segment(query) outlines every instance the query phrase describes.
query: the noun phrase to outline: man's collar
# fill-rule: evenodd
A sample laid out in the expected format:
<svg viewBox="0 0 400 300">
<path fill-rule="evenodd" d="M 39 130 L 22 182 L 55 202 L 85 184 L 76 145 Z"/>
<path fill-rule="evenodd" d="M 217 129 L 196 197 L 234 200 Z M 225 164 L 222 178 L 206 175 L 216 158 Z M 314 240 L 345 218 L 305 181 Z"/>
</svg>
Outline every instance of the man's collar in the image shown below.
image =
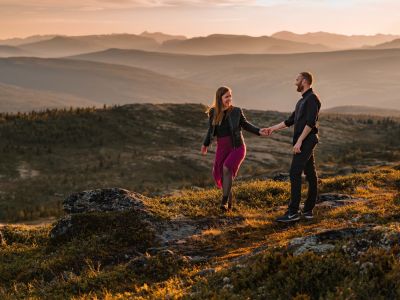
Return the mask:
<svg viewBox="0 0 400 300">
<path fill-rule="evenodd" d="M 302 94 L 302 98 L 304 98 L 308 96 L 309 94 L 313 92 L 312 88 L 310 87 L 309 89 Z"/>
</svg>

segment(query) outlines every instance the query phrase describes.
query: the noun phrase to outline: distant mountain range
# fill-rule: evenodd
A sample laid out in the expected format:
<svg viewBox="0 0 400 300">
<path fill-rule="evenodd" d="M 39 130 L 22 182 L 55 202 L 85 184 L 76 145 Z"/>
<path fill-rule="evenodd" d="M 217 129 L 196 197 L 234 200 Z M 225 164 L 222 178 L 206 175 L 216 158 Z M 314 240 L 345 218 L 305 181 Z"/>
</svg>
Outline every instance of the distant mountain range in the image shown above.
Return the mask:
<svg viewBox="0 0 400 300">
<path fill-rule="evenodd" d="M 150 70 L 157 73 L 197 83 L 215 90 L 220 85 L 227 85 L 233 88 L 235 101 L 239 105 L 257 109 L 287 111 L 291 110 L 299 97 L 295 90 L 294 81 L 295 76 L 302 70 L 308 70 L 314 73 L 316 78 L 315 88 L 320 94 L 323 101 L 323 108 L 327 108 L 352 104 L 352 105 L 375 106 L 379 103 L 379 107 L 400 109 L 400 103 L 398 95 L 398 71 L 400 67 L 400 49 L 382 50 L 357 50 L 332 52 L 277 55 L 229 55 L 207 56 L 184 55 L 128 50 L 113 49 L 105 51 L 73 57 L 74 59 L 89 60 L 113 64 L 120 64 Z M 204 98 L 212 100 L 213 93 Z"/>
<path fill-rule="evenodd" d="M 311 44 L 284 40 L 266 36 L 254 37 L 243 35 L 227 35 L 216 34 L 205 37 L 199 37 L 183 40 L 171 40 L 163 43 L 159 50 L 172 53 L 180 53 L 204 55 L 231 54 L 240 53 L 253 54 L 276 53 L 318 52 L 331 50 L 329 48 L 320 44 Z"/>
<path fill-rule="evenodd" d="M 316 75 L 315 89 L 321 94 L 324 109 L 346 105 L 377 106 L 386 109 L 400 109 L 398 93 L 398 71 L 400 67 L 400 38 L 374 46 L 365 45 L 396 37 L 387 35 L 365 36 L 343 36 L 324 33 L 302 35 L 302 37 L 313 38 L 318 35 L 320 40 L 309 39 L 309 43 L 279 39 L 272 37 L 255 37 L 240 35 L 211 35 L 207 37 L 186 38 L 181 36 L 144 32 L 140 35 L 122 34 L 76 36 L 39 36 L 7 40 L 18 46 L 0 45 L 0 55 L 9 57 L 0 59 L 0 82 L 3 92 L 2 111 L 41 109 L 47 102 L 50 107 L 67 105 L 69 100 L 72 106 L 153 102 L 157 103 L 166 102 L 180 103 L 191 102 L 211 103 L 216 89 L 220 84 L 233 87 L 235 103 L 244 107 L 266 110 L 291 111 L 299 95 L 295 92 L 294 78 L 299 71 L 308 70 Z M 333 37 L 344 40 L 358 40 L 357 46 L 364 45 L 361 50 L 329 51 L 326 40 Z M 274 35 L 288 38 L 288 33 L 278 33 Z M 309 44 L 317 41 L 322 43 Z"/>
<path fill-rule="evenodd" d="M 59 57 L 75 55 L 105 50 L 110 48 L 129 49 L 183 54 L 206 55 L 243 54 L 272 54 L 318 52 L 322 52 L 347 49 L 370 48 L 374 47 L 378 49 L 396 48 L 400 47 L 398 42 L 389 43 L 400 38 L 400 36 L 382 34 L 371 36 L 365 36 L 359 35 L 349 36 L 322 32 L 302 34 L 297 34 L 285 31 L 276 33 L 271 36 L 263 36 L 257 37 L 242 35 L 213 34 L 208 36 L 188 38 L 181 35 L 170 35 L 159 32 L 151 33 L 145 31 L 139 35 L 129 34 L 89 35 L 84 36 L 38 35 L 25 38 L 19 38 L 0 40 L 0 57 L 24 56 L 47 57 Z M 13 48 L 4 49 L 8 46 Z"/>
<path fill-rule="evenodd" d="M 185 80 L 175 78 L 139 68 L 93 62 L 63 59 L 19 58 L 1 58 L 0 63 L 0 82 L 7 85 L 2 88 L 7 89 L 9 85 L 16 86 L 27 89 L 54 94 L 68 95 L 75 99 L 79 98 L 85 100 L 78 104 L 77 100 L 70 105 L 79 106 L 95 103 L 99 105 L 105 104 L 141 103 L 148 102 L 155 103 L 168 102 L 183 103 L 191 101 L 200 102 L 205 102 L 205 95 L 212 94 L 212 90 Z M 34 92 L 31 98 L 17 98 L 21 101 L 25 99 L 28 103 L 36 96 Z"/>
<path fill-rule="evenodd" d="M 400 37 L 400 36 L 392 35 L 379 34 L 375 35 L 356 35 L 346 36 L 348 35 L 335 34 L 324 32 L 320 32 L 301 34 L 297 34 L 292 32 L 286 31 L 282 31 L 274 34 L 271 36 L 279 39 L 288 40 L 296 42 L 315 44 L 321 44 L 333 50 L 346 49 L 352 49 L 361 48 L 367 46 L 374 46 L 379 44 L 388 42 Z"/>
</svg>

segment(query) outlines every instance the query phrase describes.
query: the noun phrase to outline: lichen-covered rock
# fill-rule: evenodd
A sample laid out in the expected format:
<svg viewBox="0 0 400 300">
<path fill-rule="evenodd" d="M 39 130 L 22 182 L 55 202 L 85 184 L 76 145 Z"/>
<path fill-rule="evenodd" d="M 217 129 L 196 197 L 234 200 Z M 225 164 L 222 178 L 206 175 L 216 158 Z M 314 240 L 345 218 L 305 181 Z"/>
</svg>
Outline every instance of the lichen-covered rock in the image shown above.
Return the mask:
<svg viewBox="0 0 400 300">
<path fill-rule="evenodd" d="M 96 211 L 100 212 L 109 211 L 122 211 L 130 209 L 143 209 L 144 207 L 143 200 L 145 196 L 120 188 L 109 188 L 107 189 L 98 189 L 85 191 L 71 194 L 63 201 L 63 208 L 66 213 L 75 213 L 92 212 Z"/>
<path fill-rule="evenodd" d="M 118 188 L 111 188 L 107 189 L 102 189 L 90 190 L 72 194 L 63 201 L 64 210 L 69 214 L 58 220 L 50 232 L 50 238 L 54 240 L 67 239 L 86 231 L 98 231 L 100 235 L 101 229 L 106 225 L 110 227 L 114 226 L 123 228 L 122 220 L 124 216 L 104 215 L 96 215 L 96 213 L 117 213 L 130 212 L 132 216 L 128 221 L 133 219 L 138 219 L 147 228 L 156 231 L 154 224 L 151 223 L 152 215 L 149 211 L 147 211 L 143 202 L 144 196 L 130 191 Z M 112 220 L 112 224 L 108 224 Z"/>
<path fill-rule="evenodd" d="M 350 238 L 365 232 L 365 229 L 359 228 L 344 228 L 344 229 L 324 231 L 315 235 L 305 237 L 295 238 L 290 241 L 288 245 L 288 249 L 293 252 L 294 256 L 300 255 L 306 252 L 310 251 L 316 253 L 323 253 L 334 249 L 336 242 L 341 240 Z"/>
<path fill-rule="evenodd" d="M 317 201 L 318 206 L 321 206 L 333 208 L 337 207 L 351 204 L 362 201 L 367 201 L 366 199 L 360 198 L 354 198 L 351 196 L 346 194 L 330 193 L 323 193 L 325 194 L 320 194 Z"/>
</svg>

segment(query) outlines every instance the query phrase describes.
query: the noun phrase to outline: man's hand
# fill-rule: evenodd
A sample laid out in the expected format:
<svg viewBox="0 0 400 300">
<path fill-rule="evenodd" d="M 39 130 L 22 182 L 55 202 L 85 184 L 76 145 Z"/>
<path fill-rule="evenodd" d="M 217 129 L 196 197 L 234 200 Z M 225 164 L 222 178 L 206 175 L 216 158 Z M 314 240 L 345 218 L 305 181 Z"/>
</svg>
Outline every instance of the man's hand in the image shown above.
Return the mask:
<svg viewBox="0 0 400 300">
<path fill-rule="evenodd" d="M 270 136 L 272 134 L 273 130 L 270 126 L 269 128 L 263 128 L 260 130 L 260 134 L 263 136 Z"/>
<path fill-rule="evenodd" d="M 294 145 L 293 149 L 293 153 L 296 154 L 301 153 L 302 140 L 301 142 L 300 140 Z"/>
<path fill-rule="evenodd" d="M 208 147 L 207 147 L 203 145 L 201 147 L 201 153 L 202 155 L 206 155 L 207 153 Z"/>
</svg>

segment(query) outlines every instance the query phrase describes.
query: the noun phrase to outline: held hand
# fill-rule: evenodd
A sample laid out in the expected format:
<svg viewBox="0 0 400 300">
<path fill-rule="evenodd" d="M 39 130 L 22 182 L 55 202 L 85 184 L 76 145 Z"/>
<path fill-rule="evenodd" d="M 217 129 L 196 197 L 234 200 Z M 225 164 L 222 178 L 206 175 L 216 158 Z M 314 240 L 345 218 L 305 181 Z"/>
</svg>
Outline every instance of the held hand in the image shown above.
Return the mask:
<svg viewBox="0 0 400 300">
<path fill-rule="evenodd" d="M 207 153 L 208 147 L 207 147 L 203 145 L 201 147 L 201 153 L 202 155 L 206 155 Z"/>
<path fill-rule="evenodd" d="M 260 134 L 263 136 L 270 136 L 272 134 L 273 130 L 270 126 L 269 128 L 263 128 L 260 130 Z"/>
<path fill-rule="evenodd" d="M 297 141 L 297 142 L 293 148 L 293 153 L 296 154 L 301 153 L 301 151 L 302 141 Z"/>
</svg>

